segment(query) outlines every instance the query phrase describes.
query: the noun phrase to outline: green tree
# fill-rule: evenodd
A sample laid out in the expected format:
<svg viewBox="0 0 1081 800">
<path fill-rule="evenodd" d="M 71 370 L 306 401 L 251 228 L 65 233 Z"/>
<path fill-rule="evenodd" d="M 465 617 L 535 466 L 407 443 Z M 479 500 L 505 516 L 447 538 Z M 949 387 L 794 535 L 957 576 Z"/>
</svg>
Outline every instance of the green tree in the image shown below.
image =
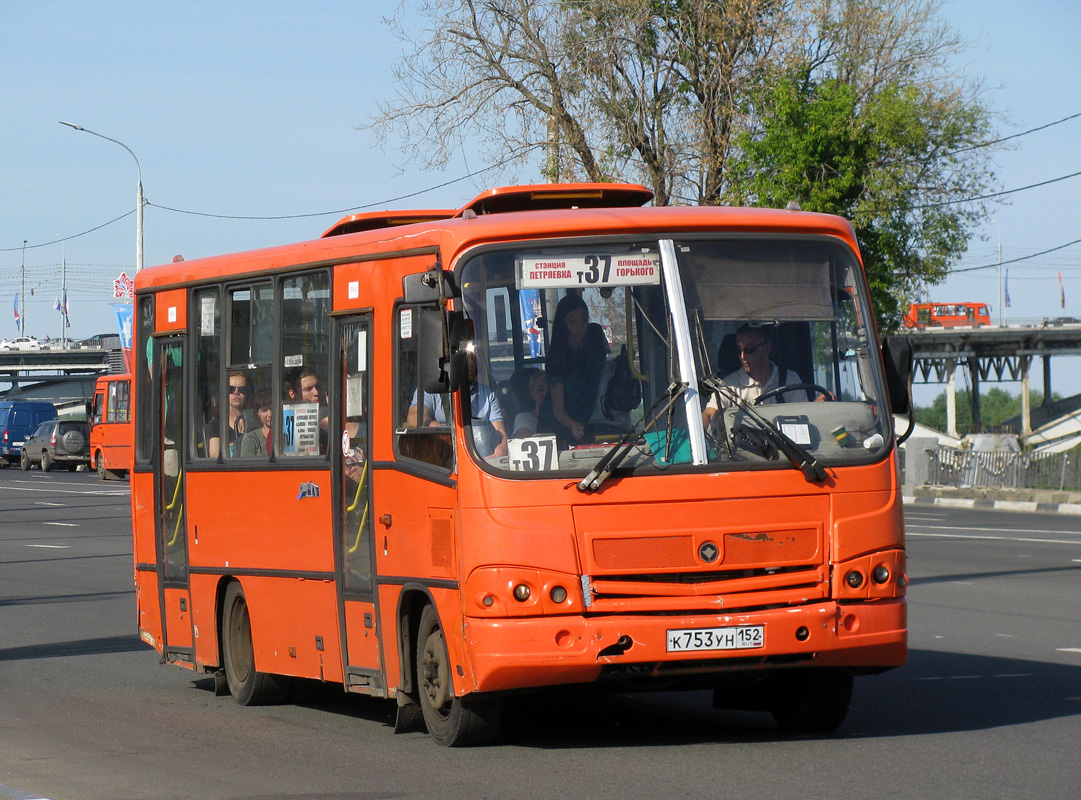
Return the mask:
<svg viewBox="0 0 1081 800">
<path fill-rule="evenodd" d="M 968 144 L 988 135 L 988 114 L 977 104 L 967 103 L 932 86 L 885 82 L 861 97 L 859 87 L 833 76 L 815 81 L 806 67 L 781 77 L 756 100 L 760 128 L 740 134 L 740 154 L 733 159 L 734 194 L 741 203 L 778 207 L 794 200 L 805 210 L 838 214 L 851 220 L 859 241 L 880 327 L 888 331 L 898 329 L 907 304 L 923 287 L 945 279 L 949 265 L 965 251 L 971 227 L 985 211 L 979 204 L 953 204 L 950 199 L 979 196 L 994 178 Z"/>
<path fill-rule="evenodd" d="M 997 426 L 1021 414 L 1021 397 L 1010 393 L 998 387 L 980 391 L 980 408 L 982 425 L 986 428 Z M 915 417 L 917 422 L 939 431 L 946 431 L 948 427 L 947 416 L 947 395 L 944 391 L 935 397 L 930 407 L 915 407 Z M 973 426 L 971 403 L 971 393 L 968 389 L 956 392 L 956 405 L 957 425 L 960 432 L 971 431 Z M 1029 398 L 1033 409 L 1043 403 L 1043 393 L 1031 392 Z M 1052 400 L 1056 401 L 1062 398 L 1053 393 Z"/>
</svg>

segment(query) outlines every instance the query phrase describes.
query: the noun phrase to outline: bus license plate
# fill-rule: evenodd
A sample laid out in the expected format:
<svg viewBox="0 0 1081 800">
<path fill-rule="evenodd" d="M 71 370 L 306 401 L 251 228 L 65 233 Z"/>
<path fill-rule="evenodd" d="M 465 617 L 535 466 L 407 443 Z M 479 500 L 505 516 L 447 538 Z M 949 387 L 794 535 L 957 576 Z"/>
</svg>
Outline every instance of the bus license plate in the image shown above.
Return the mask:
<svg viewBox="0 0 1081 800">
<path fill-rule="evenodd" d="M 667 630 L 667 652 L 707 651 L 755 649 L 764 647 L 764 625 L 699 629 Z"/>
</svg>

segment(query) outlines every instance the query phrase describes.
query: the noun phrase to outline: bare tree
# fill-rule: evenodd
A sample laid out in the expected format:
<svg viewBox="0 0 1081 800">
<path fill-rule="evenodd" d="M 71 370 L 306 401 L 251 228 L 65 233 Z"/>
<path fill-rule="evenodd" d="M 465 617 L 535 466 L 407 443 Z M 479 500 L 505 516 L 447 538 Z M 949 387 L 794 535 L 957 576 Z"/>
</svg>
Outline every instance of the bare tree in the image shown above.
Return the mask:
<svg viewBox="0 0 1081 800">
<path fill-rule="evenodd" d="M 561 157 L 545 161 L 548 181 L 576 177 L 590 180 L 641 179 L 654 190 L 659 205 L 675 201 L 714 204 L 723 200 L 724 164 L 740 116 L 738 97 L 762 71 L 790 0 L 455 0 L 449 4 L 423 1 L 415 12 L 431 24 L 412 37 L 401 15 L 394 20 L 395 30 L 407 44 L 408 52 L 396 67 L 399 97 L 383 106 L 371 125 L 387 141 L 393 133 L 403 134 L 405 155 L 426 166 L 441 166 L 465 139 L 483 142 L 491 161 L 517 160 L 519 165 L 556 146 Z"/>
</svg>

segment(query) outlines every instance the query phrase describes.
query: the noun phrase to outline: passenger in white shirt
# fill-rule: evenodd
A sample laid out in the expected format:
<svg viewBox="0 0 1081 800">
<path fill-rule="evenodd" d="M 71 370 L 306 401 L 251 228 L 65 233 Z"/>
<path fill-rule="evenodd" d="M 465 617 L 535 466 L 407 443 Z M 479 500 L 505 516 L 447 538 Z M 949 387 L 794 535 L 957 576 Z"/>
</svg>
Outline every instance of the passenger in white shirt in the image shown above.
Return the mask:
<svg viewBox="0 0 1081 800">
<path fill-rule="evenodd" d="M 724 377 L 722 382 L 730 387 L 745 401 L 752 404 L 762 395 L 782 386 L 789 386 L 803 382 L 795 371 L 785 370 L 782 381 L 779 367 L 770 358 L 772 345 L 764 329 L 744 325 L 736 332 L 736 342 L 742 368 Z M 703 422 L 707 427 L 719 409 L 730 407 L 735 403 L 713 392 L 703 413 Z M 766 399 L 765 404 L 780 402 L 806 402 L 809 398 L 804 390 L 799 389 Z"/>
</svg>

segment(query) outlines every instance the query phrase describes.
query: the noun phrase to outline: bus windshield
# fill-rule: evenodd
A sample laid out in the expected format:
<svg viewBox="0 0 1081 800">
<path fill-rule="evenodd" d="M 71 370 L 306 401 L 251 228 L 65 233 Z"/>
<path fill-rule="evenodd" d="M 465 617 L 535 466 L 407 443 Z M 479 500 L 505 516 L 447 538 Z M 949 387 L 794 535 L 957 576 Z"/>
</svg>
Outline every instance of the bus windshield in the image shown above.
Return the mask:
<svg viewBox="0 0 1081 800">
<path fill-rule="evenodd" d="M 472 324 L 470 389 L 460 393 L 473 456 L 490 470 L 526 478 L 552 473 L 585 475 L 619 443 L 625 447 L 619 469 L 634 474 L 707 467 L 711 470 L 792 469 L 791 457 L 777 436 L 824 465 L 863 463 L 884 456 L 889 435 L 888 417 L 870 325 L 872 319 L 861 269 L 853 252 L 833 238 L 809 236 L 697 234 L 685 237 L 522 243 L 470 253 L 460 272 L 464 313 Z"/>
</svg>

